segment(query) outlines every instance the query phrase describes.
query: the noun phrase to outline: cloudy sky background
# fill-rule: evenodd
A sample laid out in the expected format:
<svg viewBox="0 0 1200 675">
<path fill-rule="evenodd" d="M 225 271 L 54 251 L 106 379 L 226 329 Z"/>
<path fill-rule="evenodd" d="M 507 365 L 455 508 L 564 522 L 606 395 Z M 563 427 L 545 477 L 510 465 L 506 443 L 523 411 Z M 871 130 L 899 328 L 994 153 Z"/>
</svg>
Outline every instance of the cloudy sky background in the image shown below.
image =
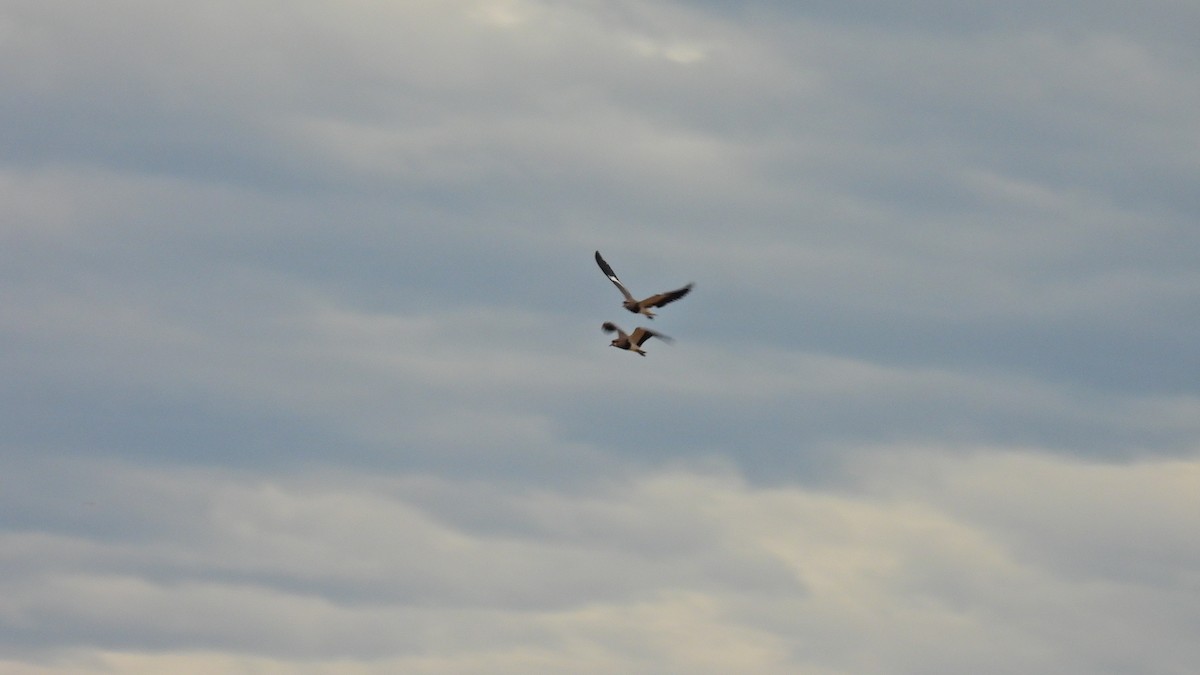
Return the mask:
<svg viewBox="0 0 1200 675">
<path fill-rule="evenodd" d="M 1192 674 L 1200 654 L 1200 159 L 1200 4 L 1175 0 L 1112 2 L 540 2 L 533 0 L 103 2 L 0 1 L 0 669 L 7 673 L 441 673 Z M 601 321 L 638 326 L 590 258 L 599 248 L 634 292 L 647 294 L 695 281 L 695 291 L 655 321 L 676 343 L 648 342 L 646 359 L 608 348 Z"/>
</svg>

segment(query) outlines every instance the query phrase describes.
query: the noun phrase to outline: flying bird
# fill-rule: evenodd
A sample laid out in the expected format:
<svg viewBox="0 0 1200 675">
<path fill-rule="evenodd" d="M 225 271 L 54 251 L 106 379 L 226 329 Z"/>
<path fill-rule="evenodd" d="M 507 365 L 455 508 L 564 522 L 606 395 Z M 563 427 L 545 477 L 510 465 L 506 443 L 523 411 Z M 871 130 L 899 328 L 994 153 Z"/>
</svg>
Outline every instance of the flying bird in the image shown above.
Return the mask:
<svg viewBox="0 0 1200 675">
<path fill-rule="evenodd" d="M 690 283 L 684 287 L 671 291 L 651 296 L 637 301 L 619 279 L 608 264 L 602 257 L 599 251 L 595 251 L 595 259 L 601 270 L 623 295 L 625 299 L 622 306 L 630 312 L 641 314 L 653 320 L 655 314 L 649 310 L 654 307 L 661 307 L 681 298 L 689 293 L 694 284 Z"/>
<path fill-rule="evenodd" d="M 603 330 L 608 333 L 617 333 L 617 337 L 612 340 L 610 346 L 629 351 L 635 352 L 642 356 L 646 355 L 645 351 L 641 349 L 641 345 L 651 337 L 656 337 L 667 342 L 672 342 L 671 338 L 655 331 L 642 327 L 636 328 L 632 334 L 627 334 L 612 322 L 606 322 L 601 325 Z"/>
</svg>

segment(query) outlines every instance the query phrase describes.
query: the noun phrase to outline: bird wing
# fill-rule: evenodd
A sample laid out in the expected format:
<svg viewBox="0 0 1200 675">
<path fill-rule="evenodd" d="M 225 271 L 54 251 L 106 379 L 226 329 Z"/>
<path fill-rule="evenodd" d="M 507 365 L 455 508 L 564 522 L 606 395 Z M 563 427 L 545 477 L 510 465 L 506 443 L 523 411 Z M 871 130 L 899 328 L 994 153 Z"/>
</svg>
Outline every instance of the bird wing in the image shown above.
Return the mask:
<svg viewBox="0 0 1200 675">
<path fill-rule="evenodd" d="M 628 335 L 612 322 L 606 322 L 602 324 L 602 330 L 607 333 L 617 333 L 619 338 L 624 339 L 628 339 Z"/>
<path fill-rule="evenodd" d="M 689 293 L 693 285 L 690 282 L 687 286 L 671 291 L 655 295 L 643 300 L 640 304 L 647 307 L 660 307 L 668 304 L 683 297 Z"/>
<path fill-rule="evenodd" d="M 595 260 L 602 271 L 608 278 L 618 289 L 626 299 L 632 302 L 636 300 L 621 282 L 607 262 L 603 259 L 598 249 L 595 253 Z"/>
<path fill-rule="evenodd" d="M 669 343 L 673 341 L 672 338 L 647 328 L 639 327 L 635 329 L 630 337 L 630 341 L 635 345 L 640 347 L 643 343 L 651 337 L 656 337 Z"/>
</svg>

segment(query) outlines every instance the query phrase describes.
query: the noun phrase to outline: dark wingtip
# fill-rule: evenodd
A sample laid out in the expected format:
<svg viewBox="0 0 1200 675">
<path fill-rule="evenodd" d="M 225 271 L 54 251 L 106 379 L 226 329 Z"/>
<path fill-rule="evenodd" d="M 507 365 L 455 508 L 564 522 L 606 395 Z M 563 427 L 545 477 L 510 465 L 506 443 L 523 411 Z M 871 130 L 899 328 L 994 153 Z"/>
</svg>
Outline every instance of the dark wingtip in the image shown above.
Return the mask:
<svg viewBox="0 0 1200 675">
<path fill-rule="evenodd" d="M 618 330 L 616 325 L 611 322 L 604 322 L 602 325 L 602 330 L 605 332 L 614 332 Z"/>
</svg>

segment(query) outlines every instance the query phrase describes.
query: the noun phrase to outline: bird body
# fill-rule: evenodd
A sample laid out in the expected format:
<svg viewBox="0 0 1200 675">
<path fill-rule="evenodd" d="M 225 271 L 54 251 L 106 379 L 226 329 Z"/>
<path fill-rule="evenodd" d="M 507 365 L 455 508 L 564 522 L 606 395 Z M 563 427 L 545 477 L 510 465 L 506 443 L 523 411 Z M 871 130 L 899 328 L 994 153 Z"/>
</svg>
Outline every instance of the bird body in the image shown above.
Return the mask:
<svg viewBox="0 0 1200 675">
<path fill-rule="evenodd" d="M 671 291 L 654 295 L 638 301 L 622 283 L 609 265 L 603 258 L 599 251 L 595 251 L 595 260 L 602 271 L 623 295 L 625 299 L 622 306 L 629 311 L 653 319 L 655 315 L 650 309 L 656 307 L 661 307 L 683 297 L 689 293 L 694 284 L 690 283 L 681 288 Z"/>
<path fill-rule="evenodd" d="M 672 342 L 671 338 L 655 331 L 642 327 L 635 328 L 632 334 L 627 334 L 612 322 L 604 322 L 601 328 L 606 332 L 611 333 L 615 332 L 618 336 L 611 341 L 610 346 L 637 353 L 643 357 L 647 354 L 641 349 L 641 345 L 651 337 L 656 337 L 667 342 Z"/>
</svg>

